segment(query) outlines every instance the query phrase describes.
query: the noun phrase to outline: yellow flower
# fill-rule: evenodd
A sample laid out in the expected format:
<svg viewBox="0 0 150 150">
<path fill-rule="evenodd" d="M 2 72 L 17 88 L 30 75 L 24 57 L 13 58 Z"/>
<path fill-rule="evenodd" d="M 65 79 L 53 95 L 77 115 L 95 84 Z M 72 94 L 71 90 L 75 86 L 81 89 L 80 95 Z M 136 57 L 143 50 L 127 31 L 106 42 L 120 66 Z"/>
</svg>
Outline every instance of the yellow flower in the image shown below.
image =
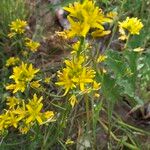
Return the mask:
<svg viewBox="0 0 150 150">
<path fill-rule="evenodd" d="M 111 31 L 109 30 L 104 31 L 106 30 L 97 30 L 93 32 L 92 33 L 91 35 L 95 38 L 102 37 L 111 33 Z"/>
<path fill-rule="evenodd" d="M 43 113 L 43 117 L 47 119 L 46 120 L 48 119 L 49 120 L 53 118 L 54 116 L 54 112 L 52 111 L 47 111 Z"/>
<path fill-rule="evenodd" d="M 6 104 L 7 104 L 8 107 L 9 105 L 9 109 L 14 108 L 14 106 L 18 105 L 20 102 L 20 100 L 18 98 L 14 97 L 8 97 L 7 100 Z"/>
<path fill-rule="evenodd" d="M 143 27 L 143 25 L 141 21 L 140 20 L 140 19 L 132 17 L 132 18 L 127 17 L 125 21 L 121 22 L 119 22 L 119 31 L 121 35 L 119 39 L 123 40 L 127 39 L 126 32 L 127 30 L 128 32 L 128 34 L 135 35 L 135 34 L 138 35 L 140 31 Z"/>
<path fill-rule="evenodd" d="M 19 127 L 19 131 L 23 134 L 25 134 L 30 130 L 31 126 L 32 125 L 27 125 L 25 126 L 21 126 Z"/>
<path fill-rule="evenodd" d="M 69 69 L 71 70 L 69 71 L 73 73 L 71 74 L 75 74 L 79 72 L 82 68 L 83 62 L 84 64 L 85 58 L 84 57 L 80 55 L 79 57 L 75 57 L 73 56 L 72 60 L 65 60 L 65 63 L 68 68 Z"/>
<path fill-rule="evenodd" d="M 11 22 L 10 26 L 11 34 L 10 32 L 11 36 L 10 37 L 14 36 L 16 32 L 18 34 L 23 34 L 25 31 L 25 27 L 27 26 L 27 22 L 19 19 L 16 20 Z"/>
<path fill-rule="evenodd" d="M 32 122 L 36 121 L 40 124 L 42 124 L 43 120 L 42 122 L 42 115 L 41 111 L 43 107 L 43 104 L 41 102 L 43 98 L 44 97 L 40 97 L 39 100 L 36 94 L 34 94 L 33 99 L 29 101 L 30 102 L 26 105 L 27 111 L 27 115 L 28 113 L 26 120 L 26 124 L 28 124 Z"/>
<path fill-rule="evenodd" d="M 61 31 L 56 31 L 55 34 L 58 35 L 58 36 L 64 38 L 62 39 L 67 39 L 68 37 L 66 32 L 63 31 L 59 32 Z"/>
<path fill-rule="evenodd" d="M 76 54 L 79 50 L 81 43 L 79 40 L 78 42 L 77 42 L 72 45 L 72 49 L 73 49 L 71 53 L 72 54 Z"/>
<path fill-rule="evenodd" d="M 9 111 L 9 116 L 7 120 L 7 124 L 9 124 L 9 126 L 15 126 L 13 127 L 17 128 L 18 124 L 21 119 L 22 118 L 17 118 L 19 117 L 12 112 L 14 111 Z"/>
<path fill-rule="evenodd" d="M 82 64 L 84 61 L 84 57 L 80 56 L 79 58 L 75 58 L 74 56 L 73 60 L 69 61 L 71 60 L 65 60 L 66 68 L 64 68 L 62 72 L 58 71 L 58 75 L 59 81 L 55 83 L 57 84 L 55 85 L 63 86 L 65 88 L 65 92 L 64 95 L 66 95 L 70 89 L 72 89 L 76 88 L 76 86 L 74 82 L 72 81 L 73 77 L 74 76 L 79 73 L 80 73 L 80 71 L 82 68 Z"/>
<path fill-rule="evenodd" d="M 81 36 L 86 37 L 87 34 L 90 28 L 90 26 L 85 22 L 76 22 L 71 19 L 71 17 L 68 17 L 68 19 L 70 23 L 71 28 L 68 30 L 63 31 L 67 33 L 66 34 L 68 38 L 72 38 L 76 36 Z"/>
<path fill-rule="evenodd" d="M 22 54 L 24 57 L 28 57 L 29 52 L 24 50 L 22 50 Z"/>
<path fill-rule="evenodd" d="M 84 42 L 82 45 L 80 41 L 78 41 L 72 45 L 72 49 L 71 54 L 77 54 L 80 50 L 81 48 L 81 52 L 84 50 L 86 50 L 87 52 L 88 48 L 90 48 L 90 47 L 89 43 Z"/>
<path fill-rule="evenodd" d="M 69 101 L 72 107 L 73 108 L 78 101 L 77 100 L 76 96 L 74 94 L 70 97 Z"/>
<path fill-rule="evenodd" d="M 96 93 L 94 95 L 95 98 L 99 98 L 100 96 L 100 94 Z"/>
<path fill-rule="evenodd" d="M 54 112 L 52 111 L 48 111 L 43 113 L 41 112 L 43 107 L 43 106 L 42 102 L 41 102 L 43 98 L 42 95 L 39 99 L 35 93 L 33 97 L 26 106 L 27 110 L 26 124 L 30 124 L 36 121 L 37 121 L 39 125 L 46 123 L 51 121 L 54 116 Z"/>
<path fill-rule="evenodd" d="M 104 55 L 100 55 L 97 60 L 97 63 L 100 63 L 106 60 L 107 58 L 108 57 Z"/>
<path fill-rule="evenodd" d="M 3 130 L 9 127 L 9 124 L 7 123 L 9 115 L 9 112 L 7 110 L 5 113 L 0 115 L 0 131 L 5 131 Z"/>
<path fill-rule="evenodd" d="M 17 106 L 17 108 L 12 110 L 13 114 L 17 115 L 19 120 L 24 120 L 22 119 L 26 118 L 27 112 L 26 108 L 26 104 L 25 104 L 24 100 L 20 101 L 23 103 L 19 103 L 21 104 Z"/>
<path fill-rule="evenodd" d="M 73 77 L 72 81 L 73 79 L 73 83 L 74 81 L 77 85 L 78 83 L 80 87 L 81 92 L 82 91 L 86 90 L 85 86 L 87 83 L 91 83 L 94 82 L 95 72 L 95 71 L 89 68 L 85 68 L 85 66 L 82 70 L 82 71 L 79 76 L 75 77 L 77 76 Z"/>
<path fill-rule="evenodd" d="M 9 38 L 11 38 L 15 36 L 17 34 L 13 32 L 10 32 L 8 35 Z"/>
<path fill-rule="evenodd" d="M 64 87 L 65 91 L 64 95 L 66 95 L 69 91 L 70 90 L 78 89 L 82 91 L 83 92 L 87 90 L 93 84 L 95 76 L 95 71 L 89 67 L 84 66 L 85 57 L 81 56 L 78 58 L 73 56 L 72 60 L 65 60 L 66 68 L 65 67 L 61 73 L 59 70 L 58 75 L 59 81 L 55 83 L 58 85 Z"/>
<path fill-rule="evenodd" d="M 130 68 L 127 68 L 125 74 L 127 76 L 132 76 L 133 74 L 133 73 Z"/>
<path fill-rule="evenodd" d="M 52 111 L 47 111 L 43 113 L 42 112 L 42 117 L 43 121 L 42 124 L 47 124 L 47 123 L 56 121 L 54 118 L 54 112 Z"/>
<path fill-rule="evenodd" d="M 6 90 L 13 90 L 13 93 L 16 93 L 18 91 L 24 92 L 26 87 L 26 86 L 25 82 L 16 82 L 18 83 L 8 85 L 6 86 Z"/>
<path fill-rule="evenodd" d="M 24 92 L 28 84 L 34 79 L 35 75 L 39 70 L 40 69 L 34 69 L 31 63 L 29 66 L 26 64 L 22 62 L 23 63 L 19 66 L 14 67 L 13 69 L 13 73 L 9 78 L 14 80 L 15 83 L 13 84 L 11 84 L 7 86 L 6 87 L 7 90 L 14 90 L 13 93 L 16 93 L 18 91 Z M 38 85 L 38 80 L 37 82 L 33 81 L 35 82 L 31 84 L 33 87 L 33 84 L 36 85 L 34 84 Z"/>
<path fill-rule="evenodd" d="M 51 78 L 52 77 L 46 77 L 44 80 L 44 82 L 48 84 L 49 82 L 50 84 Z"/>
<path fill-rule="evenodd" d="M 117 15 L 117 12 L 113 11 L 109 12 L 106 14 L 106 17 L 113 19 L 117 17 L 118 13 Z"/>
<path fill-rule="evenodd" d="M 40 82 L 39 84 L 40 80 L 36 80 L 38 81 L 32 81 L 30 84 L 31 87 L 35 89 L 40 87 Z"/>
<path fill-rule="evenodd" d="M 23 62 L 21 62 L 23 63 L 19 66 L 14 67 L 13 70 L 13 75 L 10 76 L 10 79 L 12 79 L 16 82 L 22 81 L 29 82 L 34 78 L 36 73 L 39 72 L 39 69 L 34 69 L 32 64 L 29 65 L 29 66 Z"/>
<path fill-rule="evenodd" d="M 18 57 L 11 57 L 6 61 L 6 65 L 7 67 L 12 66 L 17 64 L 20 60 Z"/>
<path fill-rule="evenodd" d="M 55 83 L 57 84 L 55 85 L 63 86 L 65 90 L 64 96 L 65 95 L 66 95 L 70 89 L 72 89 L 76 87 L 75 85 L 69 76 L 70 72 L 71 71 L 67 68 L 65 68 L 64 67 L 63 72 L 58 71 L 58 75 L 59 81 Z"/>
<path fill-rule="evenodd" d="M 33 52 L 37 51 L 38 47 L 39 49 L 40 44 L 39 43 L 32 40 L 31 39 L 27 38 L 25 44 L 27 48 L 28 48 Z"/>
<path fill-rule="evenodd" d="M 101 83 L 97 83 L 95 80 L 93 83 L 93 90 L 99 90 L 101 87 Z"/>
<path fill-rule="evenodd" d="M 66 140 L 68 141 L 65 142 L 66 145 L 70 145 L 74 144 L 74 140 L 73 142 L 70 138 Z"/>
<path fill-rule="evenodd" d="M 124 29 L 123 28 L 119 28 L 120 37 L 119 38 L 120 40 L 124 40 L 123 41 L 128 39 L 128 35 L 126 35 L 126 33 Z"/>
<path fill-rule="evenodd" d="M 103 24 L 106 22 L 111 22 L 111 20 L 110 18 L 106 18 L 101 10 L 97 7 L 96 7 L 94 2 L 89 0 L 84 0 L 84 3 L 76 2 L 73 4 L 69 4 L 69 7 L 64 7 L 64 10 L 68 11 L 70 13 L 68 17 L 68 18 L 70 25 L 70 29 L 66 31 L 69 38 L 72 37 L 77 36 L 81 36 L 86 37 L 90 29 L 90 28 L 95 29 L 101 30 L 103 31 L 104 29 Z"/>
<path fill-rule="evenodd" d="M 144 48 L 139 47 L 132 50 L 136 52 L 140 52 L 144 51 Z"/>
</svg>

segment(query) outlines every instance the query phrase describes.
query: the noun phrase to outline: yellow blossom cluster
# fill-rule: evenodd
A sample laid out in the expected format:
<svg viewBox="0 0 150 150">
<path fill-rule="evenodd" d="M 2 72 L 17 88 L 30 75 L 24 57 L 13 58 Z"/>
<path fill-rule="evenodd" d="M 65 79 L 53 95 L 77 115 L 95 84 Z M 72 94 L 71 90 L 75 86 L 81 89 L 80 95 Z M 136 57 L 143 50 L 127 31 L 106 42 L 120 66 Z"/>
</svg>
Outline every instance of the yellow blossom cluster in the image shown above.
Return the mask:
<svg viewBox="0 0 150 150">
<path fill-rule="evenodd" d="M 25 31 L 26 25 L 27 27 L 27 22 L 19 19 L 15 19 L 17 20 L 11 22 L 10 26 L 10 30 L 11 32 L 7 35 L 11 38 L 13 37 L 17 34 L 23 34 Z"/>
<path fill-rule="evenodd" d="M 129 34 L 134 35 L 138 35 L 140 31 L 143 27 L 143 25 L 141 21 L 140 20 L 140 19 L 132 17 L 132 18 L 127 17 L 125 21 L 121 22 L 119 22 L 119 31 L 121 36 L 118 38 L 121 40 L 126 40 L 128 39 L 128 35 L 131 35 Z"/>
<path fill-rule="evenodd" d="M 33 52 L 37 51 L 38 47 L 39 49 L 40 44 L 39 43 L 32 40 L 28 38 L 26 38 L 25 42 L 25 46 L 30 50 Z"/>
<path fill-rule="evenodd" d="M 74 55 L 73 55 L 71 60 L 65 60 L 65 64 L 66 66 L 62 71 L 58 71 L 58 80 L 59 80 L 56 84 L 63 87 L 65 90 L 64 96 L 65 95 L 71 90 L 72 91 L 76 91 L 80 92 L 84 94 L 85 93 L 89 93 L 92 91 L 98 90 L 100 87 L 100 83 L 97 83 L 95 80 L 95 71 L 90 67 L 85 65 L 85 58 L 81 55 L 78 57 Z M 76 103 L 76 99 L 75 95 L 72 95 L 70 99 L 71 105 L 74 106 L 75 101 Z"/>
<path fill-rule="evenodd" d="M 39 69 L 34 69 L 32 64 L 29 65 L 23 62 L 22 63 L 20 66 L 17 66 L 13 67 L 13 73 L 10 77 L 10 79 L 13 79 L 15 83 L 8 85 L 6 87 L 7 90 L 13 90 L 13 93 L 15 93 L 19 91 L 24 92 L 26 88 L 30 86 L 30 87 L 34 88 L 38 88 L 40 86 L 39 81 L 40 80 L 33 81 L 33 80 L 35 77 L 37 72 L 39 72 Z"/>
<path fill-rule="evenodd" d="M 20 60 L 18 57 L 9 57 L 11 58 L 7 59 L 6 64 L 7 67 L 16 65 Z"/>
<path fill-rule="evenodd" d="M 0 116 L 0 132 L 2 133 L 10 127 L 18 128 L 19 130 L 22 134 L 26 134 L 35 123 L 38 123 L 38 125 L 41 125 L 45 123 L 53 121 L 54 113 L 53 111 L 49 111 L 43 112 L 43 105 L 42 101 L 43 97 L 38 98 L 36 94 L 34 94 L 32 99 L 29 99 L 27 103 L 25 103 L 25 100 L 14 97 L 8 97 L 7 100 L 7 105 L 8 109 L 5 109 Z"/>
<path fill-rule="evenodd" d="M 64 11 L 65 10 L 70 13 L 69 14 L 68 17 L 67 17 L 70 24 L 70 28 L 69 29 L 64 31 L 66 34 L 68 38 L 72 38 L 76 36 L 86 37 L 86 36 L 91 28 L 93 31 L 91 34 L 92 36 L 97 37 L 101 37 L 105 35 L 107 35 L 111 32 L 108 30 L 109 31 L 105 31 L 103 24 L 107 22 L 112 22 L 112 20 L 110 17 L 106 17 L 103 13 L 101 9 L 98 9 L 100 8 L 94 5 L 96 4 L 92 1 L 88 0 L 84 0 L 83 3 L 79 2 L 75 2 L 74 4 L 70 4 L 68 7 L 64 7 Z"/>
<path fill-rule="evenodd" d="M 10 26 L 10 33 L 8 35 L 9 38 L 11 38 L 17 35 L 24 35 L 25 31 L 26 31 L 25 29 L 28 25 L 26 21 L 18 19 L 17 18 L 14 22 L 13 20 L 9 26 Z M 26 46 L 26 48 L 33 52 L 36 52 L 39 47 L 40 47 L 40 43 L 37 42 L 32 40 L 33 39 L 31 39 L 27 37 L 23 38 L 24 40 L 24 46 Z"/>
</svg>

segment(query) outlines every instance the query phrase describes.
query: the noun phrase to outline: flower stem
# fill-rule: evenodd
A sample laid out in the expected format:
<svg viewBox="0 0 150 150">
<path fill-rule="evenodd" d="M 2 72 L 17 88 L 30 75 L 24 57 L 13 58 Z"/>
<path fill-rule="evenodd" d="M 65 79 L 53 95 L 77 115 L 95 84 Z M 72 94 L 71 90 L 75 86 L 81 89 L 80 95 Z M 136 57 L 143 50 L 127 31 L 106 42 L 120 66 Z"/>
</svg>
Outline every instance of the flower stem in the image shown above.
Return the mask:
<svg viewBox="0 0 150 150">
<path fill-rule="evenodd" d="M 126 43 L 124 48 L 125 50 L 128 46 L 130 37 L 130 34 L 128 34 Z"/>
<path fill-rule="evenodd" d="M 91 130 L 90 129 L 90 116 L 89 103 L 88 95 L 86 93 L 85 98 L 86 110 L 87 124 L 87 131 Z"/>
</svg>

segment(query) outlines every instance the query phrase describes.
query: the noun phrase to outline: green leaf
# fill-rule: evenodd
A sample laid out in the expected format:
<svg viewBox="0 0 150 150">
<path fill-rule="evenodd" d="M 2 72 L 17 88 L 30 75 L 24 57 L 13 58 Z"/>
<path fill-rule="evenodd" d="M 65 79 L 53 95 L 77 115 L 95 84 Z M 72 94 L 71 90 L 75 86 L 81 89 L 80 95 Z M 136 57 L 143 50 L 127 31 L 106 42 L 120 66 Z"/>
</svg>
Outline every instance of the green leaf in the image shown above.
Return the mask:
<svg viewBox="0 0 150 150">
<path fill-rule="evenodd" d="M 107 75 L 104 75 L 102 83 L 102 90 L 105 97 L 110 100 L 114 102 L 116 102 L 119 98 L 120 89 L 117 87 L 115 80 L 110 77 L 110 76 L 106 74 Z"/>
</svg>

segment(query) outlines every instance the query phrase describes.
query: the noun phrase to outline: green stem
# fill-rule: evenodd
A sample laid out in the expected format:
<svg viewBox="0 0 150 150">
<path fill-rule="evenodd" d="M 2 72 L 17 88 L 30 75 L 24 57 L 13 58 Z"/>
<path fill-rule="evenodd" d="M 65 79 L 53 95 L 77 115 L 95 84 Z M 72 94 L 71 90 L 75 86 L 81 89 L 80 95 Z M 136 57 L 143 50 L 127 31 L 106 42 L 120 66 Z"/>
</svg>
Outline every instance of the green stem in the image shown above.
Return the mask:
<svg viewBox="0 0 150 150">
<path fill-rule="evenodd" d="M 84 43 L 85 38 L 83 37 L 81 37 L 80 40 L 80 44 L 79 48 L 77 52 L 77 57 L 79 57 L 82 51 L 82 46 Z"/>
<path fill-rule="evenodd" d="M 85 98 L 86 109 L 87 121 L 87 131 L 91 130 L 90 129 L 90 116 L 89 103 L 88 95 L 86 93 Z"/>
<path fill-rule="evenodd" d="M 124 49 L 126 49 L 128 47 L 130 36 L 132 34 L 128 34 L 126 43 Z"/>
<path fill-rule="evenodd" d="M 119 14 L 117 19 L 115 20 L 114 25 L 112 32 L 112 35 L 106 48 L 107 51 L 109 49 L 113 39 L 116 33 L 117 28 L 118 26 L 118 22 L 123 13 L 122 14 L 123 7 L 126 2 L 126 0 L 123 0 L 123 1 L 120 7 L 120 11 L 117 13 Z"/>
<path fill-rule="evenodd" d="M 139 148 L 135 145 L 133 145 L 124 141 L 122 141 L 116 137 L 114 133 L 112 132 L 110 132 L 110 136 L 116 141 L 123 144 L 124 145 L 129 148 L 133 150 L 139 150 Z M 107 126 L 100 120 L 99 121 L 99 122 L 102 126 L 106 132 L 109 132 L 109 130 Z"/>
</svg>

